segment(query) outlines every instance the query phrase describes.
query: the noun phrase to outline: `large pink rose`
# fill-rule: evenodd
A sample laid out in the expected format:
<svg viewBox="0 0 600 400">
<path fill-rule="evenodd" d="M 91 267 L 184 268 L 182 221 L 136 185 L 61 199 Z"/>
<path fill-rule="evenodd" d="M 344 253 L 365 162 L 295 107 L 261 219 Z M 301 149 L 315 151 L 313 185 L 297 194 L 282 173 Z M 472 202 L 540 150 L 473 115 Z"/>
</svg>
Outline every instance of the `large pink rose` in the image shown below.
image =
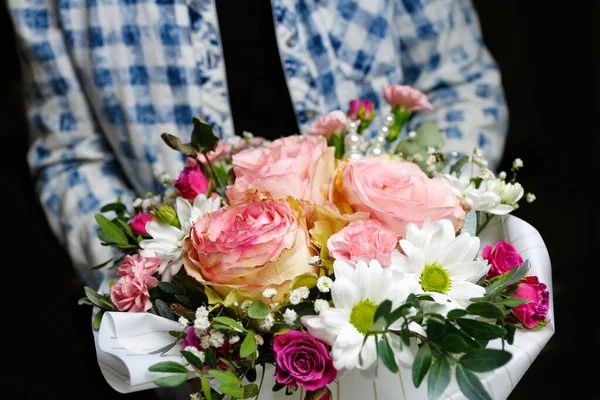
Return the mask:
<svg viewBox="0 0 600 400">
<path fill-rule="evenodd" d="M 334 134 L 339 136 L 345 127 L 348 119 L 346 115 L 343 111 L 338 110 L 334 110 L 325 115 L 318 117 L 313 123 L 311 127 L 311 131 L 309 134 L 311 135 L 328 137 Z"/>
<path fill-rule="evenodd" d="M 463 226 L 466 213 L 461 206 L 460 197 L 453 193 L 449 186 L 436 178 L 430 178 L 413 162 L 397 161 L 379 157 L 367 157 L 357 160 L 350 160 L 340 165 L 330 192 L 330 200 L 339 208 L 342 213 L 365 212 L 381 222 L 401 238 L 409 222 L 421 227 L 427 217 L 434 221 L 441 219 L 450 219 L 457 231 Z"/>
<path fill-rule="evenodd" d="M 392 84 L 383 88 L 384 98 L 391 106 L 394 106 L 407 109 L 411 111 L 430 110 L 433 108 L 425 94 L 414 88 L 409 86 L 396 84 Z"/>
<path fill-rule="evenodd" d="M 319 390 L 335 380 L 337 376 L 337 371 L 333 365 L 332 359 L 326 346 L 320 341 L 308 333 L 302 331 L 292 330 L 282 334 L 276 335 L 273 340 L 273 349 L 275 353 L 276 366 L 275 375 L 278 382 L 285 385 L 298 386 L 302 387 L 308 391 Z"/>
<path fill-rule="evenodd" d="M 316 274 L 318 268 L 309 264 L 312 254 L 309 248 L 309 239 L 305 222 L 298 218 L 298 213 L 287 202 L 271 199 L 247 198 L 199 218 L 191 229 L 190 236 L 183 241 L 184 257 L 184 265 L 187 273 L 201 283 L 210 286 L 222 296 L 226 296 L 232 289 L 236 289 L 240 296 L 258 299 L 266 288 L 274 288 L 278 290 L 278 296 L 283 296 L 290 282 L 298 276 L 306 274 Z"/>
<path fill-rule="evenodd" d="M 320 202 L 324 199 L 333 175 L 335 156 L 335 147 L 327 147 L 327 141 L 324 137 L 293 135 L 275 140 L 263 148 L 247 149 L 232 156 L 233 168 L 236 178 L 234 184 L 227 187 L 227 194 L 230 200 L 239 200 L 251 193 L 262 195 L 269 195 L 275 198 L 284 198 L 291 196 L 300 199 Z"/>
<path fill-rule="evenodd" d="M 528 328 L 533 328 L 540 323 L 544 323 L 549 307 L 549 293 L 545 284 L 540 282 L 537 276 L 526 276 L 518 286 L 517 290 L 513 293 L 513 297 L 529 300 L 529 302 L 515 307 L 512 311 L 516 318 L 524 324 Z"/>
<path fill-rule="evenodd" d="M 489 246 L 485 246 L 482 252 L 482 257 L 490 263 L 490 268 L 487 275 L 488 279 L 501 275 L 511 270 L 515 267 L 523 264 L 524 261 L 522 257 L 517 251 L 513 245 L 503 240 L 496 243 L 495 247 Z"/>
<path fill-rule="evenodd" d="M 368 263 L 373 259 L 377 259 L 384 268 L 391 264 L 391 255 L 398 242 L 395 233 L 384 226 L 380 221 L 373 219 L 367 220 L 359 220 L 353 221 L 338 232 L 329 237 L 327 244 L 328 251 L 331 256 L 338 260 L 357 262 L 362 260 Z"/>
</svg>

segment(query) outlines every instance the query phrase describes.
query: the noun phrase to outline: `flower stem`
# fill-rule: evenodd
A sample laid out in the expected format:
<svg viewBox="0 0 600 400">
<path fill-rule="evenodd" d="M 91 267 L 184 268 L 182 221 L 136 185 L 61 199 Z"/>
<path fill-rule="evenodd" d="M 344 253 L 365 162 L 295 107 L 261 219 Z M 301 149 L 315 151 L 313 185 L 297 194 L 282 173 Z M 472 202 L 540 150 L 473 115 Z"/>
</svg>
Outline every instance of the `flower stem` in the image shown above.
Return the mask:
<svg viewBox="0 0 600 400">
<path fill-rule="evenodd" d="M 258 397 L 260 394 L 263 383 L 264 378 L 265 374 L 265 364 L 262 364 L 262 370 L 261 377 L 258 389 L 257 395 L 255 399 L 256 400 L 258 399 Z"/>
<path fill-rule="evenodd" d="M 486 217 L 485 221 L 477 228 L 476 232 L 476 236 L 479 236 L 481 232 L 489 223 L 494 217 L 496 215 L 491 214 L 487 214 Z"/>
<path fill-rule="evenodd" d="M 215 177 L 219 186 L 221 190 L 218 191 L 219 193 L 224 199 L 227 204 L 229 204 L 229 200 L 226 194 L 225 186 L 221 180 L 219 176 L 214 169 L 214 168 L 207 155 L 205 154 L 204 156 L 211 171 Z"/>
</svg>

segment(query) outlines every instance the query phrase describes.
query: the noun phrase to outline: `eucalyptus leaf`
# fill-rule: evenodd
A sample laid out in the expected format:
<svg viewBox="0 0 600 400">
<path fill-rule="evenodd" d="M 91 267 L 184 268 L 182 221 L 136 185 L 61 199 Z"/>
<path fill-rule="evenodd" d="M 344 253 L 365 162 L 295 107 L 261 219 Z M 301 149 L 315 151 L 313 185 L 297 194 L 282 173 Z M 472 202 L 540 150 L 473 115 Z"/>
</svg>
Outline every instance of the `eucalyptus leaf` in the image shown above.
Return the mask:
<svg viewBox="0 0 600 400">
<path fill-rule="evenodd" d="M 416 133 L 417 134 L 414 139 L 421 147 L 426 148 L 432 147 L 438 149 L 443 147 L 445 143 L 443 136 L 440 130 L 436 124 L 432 122 L 426 121 L 417 128 Z"/>
<path fill-rule="evenodd" d="M 98 311 L 94 317 L 93 322 L 93 330 L 99 330 L 104 312 L 102 311 Z"/>
<path fill-rule="evenodd" d="M 240 358 L 245 358 L 250 356 L 256 353 L 257 348 L 257 344 L 255 339 L 253 335 L 249 333 L 245 336 L 245 337 L 241 345 L 240 350 Z"/>
<path fill-rule="evenodd" d="M 114 223 L 107 218 L 101 214 L 96 214 L 95 219 L 103 236 L 104 239 L 108 241 L 108 243 L 120 245 L 128 245 L 128 240 L 125 234 L 118 225 Z"/>
<path fill-rule="evenodd" d="M 477 222 L 476 210 L 472 209 L 466 215 L 463 227 L 461 231 L 461 233 L 463 232 L 467 233 L 472 237 L 476 236 Z"/>
<path fill-rule="evenodd" d="M 149 354 L 162 354 L 167 352 L 175 346 L 176 342 L 173 342 L 173 343 L 166 345 L 156 350 L 154 350 L 148 353 Z"/>
<path fill-rule="evenodd" d="M 154 303 L 155 306 L 157 310 L 159 316 L 172 320 L 175 320 L 175 315 L 170 309 L 167 303 L 160 299 L 156 299 Z"/>
<path fill-rule="evenodd" d="M 383 364 L 387 367 L 390 372 L 394 373 L 394 374 L 398 372 L 398 367 L 391 347 L 389 343 L 386 335 L 382 335 L 382 337 L 377 343 L 377 353 Z"/>
<path fill-rule="evenodd" d="M 449 384 L 451 379 L 451 370 L 450 365 L 446 357 L 437 358 L 432 364 L 428 376 L 428 400 L 438 400 L 441 396 Z"/>
<path fill-rule="evenodd" d="M 428 344 L 426 342 L 420 346 L 418 350 L 412 365 L 412 380 L 415 387 L 418 388 L 421 384 L 424 378 L 427 374 L 432 363 L 432 357 L 431 350 Z"/>
<path fill-rule="evenodd" d="M 263 319 L 270 313 L 270 309 L 268 305 L 259 300 L 257 300 L 252 302 L 252 303 L 248 309 L 248 316 L 255 319 Z"/>
<path fill-rule="evenodd" d="M 464 354 L 459 360 L 459 362 L 463 367 L 475 372 L 488 372 L 506 364 L 512 358 L 512 354 L 506 350 L 486 348 L 480 349 L 473 349 Z"/>
<path fill-rule="evenodd" d="M 147 369 L 151 372 L 177 373 L 188 373 L 187 368 L 183 365 L 177 362 L 173 361 L 165 361 L 163 362 L 159 362 L 152 365 Z"/>
<path fill-rule="evenodd" d="M 164 281 L 159 281 L 158 283 L 158 287 L 165 292 L 174 295 L 184 295 L 186 292 L 184 288 L 172 282 Z"/>
<path fill-rule="evenodd" d="M 470 400 L 492 400 L 488 392 L 487 392 L 477 376 L 470 371 L 464 368 L 460 365 L 457 365 L 455 373 L 458 385 L 464 395 Z"/>
<path fill-rule="evenodd" d="M 492 339 L 504 337 L 506 333 L 506 330 L 500 326 L 481 321 L 470 319 L 464 318 L 456 320 L 461 329 L 466 333 L 475 339 L 491 340 Z"/>
<path fill-rule="evenodd" d="M 154 384 L 159 387 L 176 387 L 181 385 L 186 382 L 188 378 L 188 374 L 177 374 L 169 376 L 158 378 L 153 381 Z"/>
</svg>

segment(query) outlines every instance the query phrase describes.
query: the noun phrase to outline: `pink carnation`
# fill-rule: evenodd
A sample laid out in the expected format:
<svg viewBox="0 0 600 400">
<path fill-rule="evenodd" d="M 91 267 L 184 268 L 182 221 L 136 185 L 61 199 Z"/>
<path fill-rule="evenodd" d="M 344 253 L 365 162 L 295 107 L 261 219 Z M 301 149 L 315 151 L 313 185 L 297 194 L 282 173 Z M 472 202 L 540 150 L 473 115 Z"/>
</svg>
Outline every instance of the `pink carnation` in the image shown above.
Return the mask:
<svg viewBox="0 0 600 400">
<path fill-rule="evenodd" d="M 343 111 L 335 110 L 330 112 L 326 115 L 321 116 L 313 122 L 311 130 L 310 135 L 319 135 L 327 137 L 331 136 L 332 134 L 339 135 L 346 125 L 347 121 L 346 115 Z"/>
<path fill-rule="evenodd" d="M 144 235 L 148 234 L 146 227 L 146 223 L 152 220 L 152 214 L 148 213 L 140 212 L 134 216 L 130 221 L 130 225 L 133 232 L 139 234 L 144 234 Z"/>
<path fill-rule="evenodd" d="M 132 276 L 136 274 L 139 274 L 147 276 L 151 276 L 157 272 L 162 261 L 160 258 L 152 257 L 144 257 L 139 254 L 135 254 L 133 255 L 126 255 L 123 261 L 118 268 L 117 275 L 122 276 Z"/>
<path fill-rule="evenodd" d="M 358 220 L 354 221 L 329 238 L 327 244 L 328 249 L 331 256 L 338 260 L 350 261 L 357 262 L 362 260 L 368 263 L 371 259 L 376 259 L 384 267 L 391 265 L 391 256 L 392 252 L 396 247 L 397 241 L 395 233 L 386 227 L 378 220 L 370 219 L 368 220 Z"/>
<path fill-rule="evenodd" d="M 148 288 L 156 286 L 158 281 L 155 277 L 146 275 L 144 270 L 137 270 L 132 274 L 123 276 L 110 288 L 110 297 L 112 302 L 116 307 L 118 311 L 139 312 L 145 312 L 152 308 L 152 304 Z"/>
<path fill-rule="evenodd" d="M 384 96 L 385 100 L 392 106 L 409 109 L 410 111 L 429 110 L 433 108 L 425 94 L 420 91 L 409 86 L 394 84 L 383 87 Z"/>
</svg>

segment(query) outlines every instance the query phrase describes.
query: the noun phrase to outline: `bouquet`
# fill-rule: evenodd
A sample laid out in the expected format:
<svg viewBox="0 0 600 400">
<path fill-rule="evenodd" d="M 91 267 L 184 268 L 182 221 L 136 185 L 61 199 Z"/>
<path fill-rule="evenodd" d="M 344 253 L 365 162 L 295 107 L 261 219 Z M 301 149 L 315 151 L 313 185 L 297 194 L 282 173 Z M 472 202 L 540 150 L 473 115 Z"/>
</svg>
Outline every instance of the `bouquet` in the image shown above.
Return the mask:
<svg viewBox="0 0 600 400">
<path fill-rule="evenodd" d="M 453 379 L 467 399 L 491 399 L 478 375 L 504 367 L 513 357 L 507 346 L 512 344 L 517 331 L 533 331 L 545 328 L 550 302 L 549 286 L 530 271 L 531 263 L 505 239 L 484 246 L 480 237 L 493 220 L 509 215 L 522 202 L 536 199 L 515 180 L 522 161 L 514 160 L 510 176 L 490 171 L 479 148 L 466 156 L 445 151 L 442 132 L 433 123 L 423 123 L 416 131 L 401 135 L 413 111 L 432 109 L 425 95 L 411 87 L 393 84 L 382 89 L 391 110 L 371 140 L 365 135 L 374 118 L 373 105 L 369 100 L 352 100 L 347 111 L 336 110 L 317 118 L 309 135 L 295 135 L 270 141 L 245 132 L 244 137 L 219 140 L 210 126 L 197 117 L 189 143 L 165 132 L 162 137 L 166 145 L 188 157 L 179 177 L 158 176 L 164 188 L 128 205 L 119 200 L 104 206 L 96 216 L 99 241 L 115 249 L 115 257 L 100 267 L 112 272 L 103 291 L 87 287 L 80 303 L 95 306 L 94 331 L 107 324 L 107 314 L 136 321 L 141 314 L 169 322 L 169 342 L 144 351 L 156 360 L 146 369 L 160 375 L 151 382 L 156 387 L 174 387 L 196 378 L 198 390 L 192 399 L 247 399 L 265 391 L 299 393 L 303 399 L 331 399 L 336 383 L 357 370 L 363 382 L 374 381 L 386 371 L 394 374 L 408 369 L 414 387 L 426 386 L 428 399 L 440 398 Z M 265 377 L 275 384 L 265 386 Z"/>
</svg>

